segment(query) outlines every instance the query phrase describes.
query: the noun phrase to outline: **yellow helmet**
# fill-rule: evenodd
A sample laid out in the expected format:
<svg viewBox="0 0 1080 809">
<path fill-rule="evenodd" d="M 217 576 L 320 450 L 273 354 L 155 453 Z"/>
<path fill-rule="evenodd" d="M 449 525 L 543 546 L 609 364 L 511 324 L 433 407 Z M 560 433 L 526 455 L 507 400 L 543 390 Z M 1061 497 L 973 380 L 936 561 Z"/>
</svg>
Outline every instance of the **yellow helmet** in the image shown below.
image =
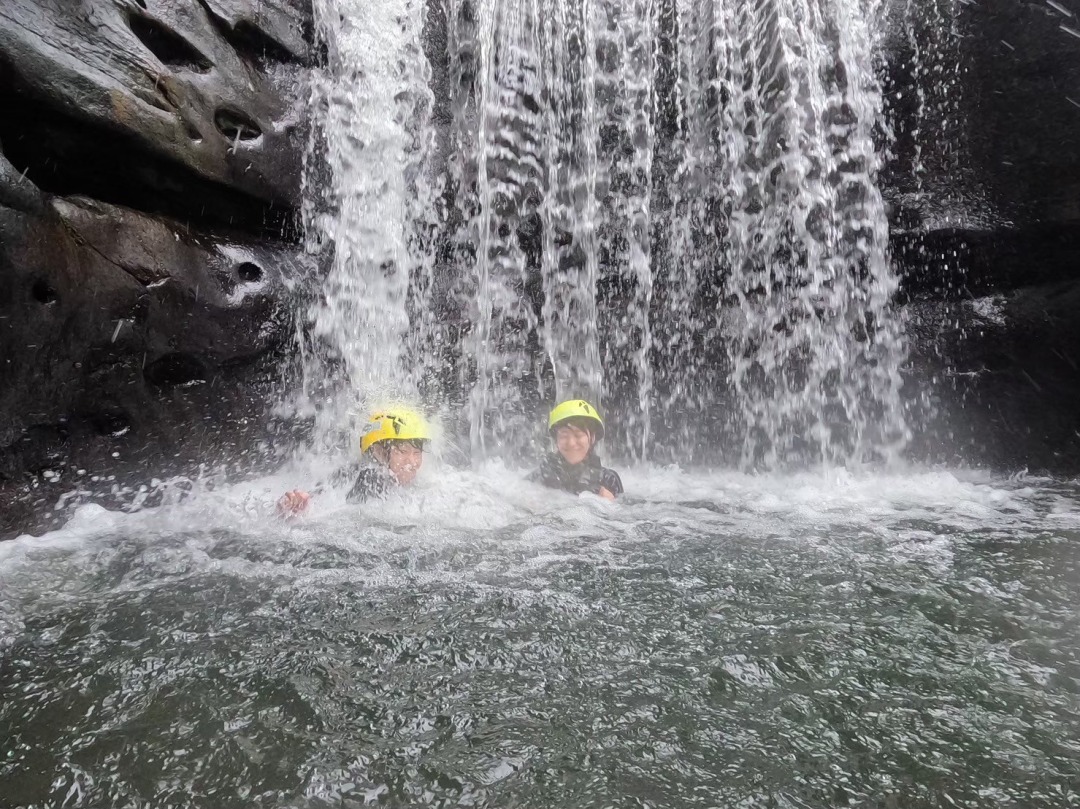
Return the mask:
<svg viewBox="0 0 1080 809">
<path fill-rule="evenodd" d="M 374 412 L 361 436 L 361 452 L 366 453 L 375 443 L 386 440 L 430 440 L 431 436 L 426 420 L 418 412 L 403 408 L 386 408 Z"/>
<path fill-rule="evenodd" d="M 549 414 L 549 430 L 553 430 L 562 423 L 571 419 L 585 419 L 592 423 L 597 439 L 602 439 L 604 434 L 604 424 L 596 409 L 585 400 L 576 399 L 562 402 L 555 407 Z"/>
</svg>

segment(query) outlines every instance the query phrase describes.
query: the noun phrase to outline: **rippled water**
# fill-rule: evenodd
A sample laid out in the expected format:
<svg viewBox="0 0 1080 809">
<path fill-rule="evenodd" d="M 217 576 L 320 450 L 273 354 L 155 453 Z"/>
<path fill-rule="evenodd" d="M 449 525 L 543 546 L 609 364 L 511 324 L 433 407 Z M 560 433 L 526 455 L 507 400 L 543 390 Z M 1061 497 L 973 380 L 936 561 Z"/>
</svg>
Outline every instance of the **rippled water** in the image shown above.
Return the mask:
<svg viewBox="0 0 1080 809">
<path fill-rule="evenodd" d="M 417 490 L 362 508 L 327 494 L 303 525 L 282 526 L 265 511 L 283 479 L 196 497 L 181 506 L 125 516 L 86 507 L 64 531 L 0 545 L 0 806 L 309 807 L 393 806 L 578 807 L 1080 806 L 1080 521 L 1075 483 L 926 471 L 897 476 L 838 474 L 758 477 L 640 469 L 625 476 L 631 496 L 619 504 L 544 492 L 493 467 L 478 474 L 432 470 Z"/>
</svg>

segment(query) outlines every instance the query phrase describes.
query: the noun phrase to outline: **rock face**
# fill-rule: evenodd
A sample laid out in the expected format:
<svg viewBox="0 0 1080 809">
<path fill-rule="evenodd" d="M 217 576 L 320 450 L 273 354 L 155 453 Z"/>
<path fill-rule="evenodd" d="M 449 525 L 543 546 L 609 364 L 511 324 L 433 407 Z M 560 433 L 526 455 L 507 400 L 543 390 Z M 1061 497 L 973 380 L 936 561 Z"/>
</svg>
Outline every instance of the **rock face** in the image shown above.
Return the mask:
<svg viewBox="0 0 1080 809">
<path fill-rule="evenodd" d="M 275 386 L 274 355 L 289 334 L 291 287 L 308 272 L 300 249 L 246 239 L 191 233 L 175 223 L 89 199 L 40 196 L 29 209 L 0 208 L 0 301 L 4 302 L 0 336 L 0 411 L 8 415 L 0 429 L 0 498 L 9 501 L 0 529 L 14 529 L 28 516 L 9 503 L 15 499 L 29 506 L 51 492 L 24 488 L 47 471 L 63 491 L 83 482 L 74 477 L 77 469 L 163 475 L 240 454 L 236 443 L 264 432 L 267 395 Z"/>
<path fill-rule="evenodd" d="M 907 207 L 894 220 L 894 252 L 904 277 L 904 296 L 910 302 L 913 357 L 910 387 L 913 393 L 928 393 L 936 405 L 915 447 L 921 458 L 1071 474 L 1080 472 L 1080 337 L 1075 315 L 1080 278 L 1080 31 L 1071 4 L 995 1 L 955 6 L 957 18 L 937 26 L 950 34 L 923 69 L 923 91 L 939 108 L 923 119 L 923 160 L 929 175 L 917 203 L 909 181 L 888 177 L 893 195 L 905 190 Z M 918 125 L 910 109 L 901 129 L 901 162 L 912 162 L 912 142 L 904 136 Z M 913 85 L 893 87 L 893 97 L 917 98 Z M 903 80 L 905 54 L 898 53 L 891 73 Z"/>
<path fill-rule="evenodd" d="M 289 338 L 297 288 L 312 272 L 295 235 L 303 141 L 300 78 L 309 61 L 310 12 L 303 0 L 172 0 L 104 0 L 92 3 L 63 0 L 11 0 L 0 7 L 0 246 L 0 537 L 38 525 L 34 517 L 60 493 L 85 484 L 94 473 L 144 480 L 240 455 L 239 445 L 264 432 L 268 393 L 277 383 L 280 350 Z"/>
<path fill-rule="evenodd" d="M 960 57 L 964 66 L 961 102 L 972 172 L 987 189 L 988 199 L 1014 228 L 1053 223 L 1080 224 L 1080 28 L 1073 3 L 1014 2 L 995 0 L 976 9 L 966 8 L 962 19 L 967 36 L 961 39 Z"/>
<path fill-rule="evenodd" d="M 970 300 L 927 303 L 912 306 L 910 328 L 916 347 L 913 362 L 917 391 L 928 393 L 932 407 L 927 429 L 918 436 L 915 449 L 922 456 L 951 464 L 975 462 L 999 469 L 1073 474 L 1080 465 L 1080 433 L 1077 414 L 1080 371 L 1080 323 L 1074 315 L 1080 303 L 1080 282 L 1060 281 Z"/>
<path fill-rule="evenodd" d="M 268 204 L 293 207 L 298 199 L 300 154 L 298 139 L 299 109 L 295 99 L 297 71 L 307 57 L 305 44 L 298 31 L 299 10 L 284 3 L 257 4 L 260 13 L 244 15 L 237 2 L 190 0 L 175 3 L 156 0 L 107 0 L 97 3 L 73 3 L 62 0 L 8 0 L 0 11 L 0 61 L 6 100 L 18 113 L 5 115 L 0 134 L 7 155 L 30 166 L 34 182 L 47 189 L 74 181 L 67 173 L 116 175 L 116 167 L 63 166 L 52 172 L 40 163 L 59 152 L 92 155 L 94 150 L 109 149 L 115 155 L 143 152 L 154 169 L 177 177 L 189 173 L 199 180 L 218 183 Z M 134 167 L 143 181 L 157 179 L 142 159 Z"/>
</svg>

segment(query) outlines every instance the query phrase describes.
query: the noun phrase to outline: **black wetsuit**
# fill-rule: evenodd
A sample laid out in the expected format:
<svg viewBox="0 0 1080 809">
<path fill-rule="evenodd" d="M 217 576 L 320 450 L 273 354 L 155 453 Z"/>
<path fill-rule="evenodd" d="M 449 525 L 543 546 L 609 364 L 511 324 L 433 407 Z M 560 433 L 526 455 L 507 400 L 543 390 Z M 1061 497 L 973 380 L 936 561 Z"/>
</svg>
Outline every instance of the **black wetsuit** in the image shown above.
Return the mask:
<svg viewBox="0 0 1080 809">
<path fill-rule="evenodd" d="M 395 480 L 387 469 L 380 467 L 365 467 L 360 470 L 353 486 L 346 497 L 347 502 L 354 503 L 363 502 L 375 498 L 383 498 L 396 484 Z"/>
<path fill-rule="evenodd" d="M 357 463 L 351 463 L 346 466 L 330 474 L 327 479 L 319 482 L 310 490 L 312 494 L 320 494 L 332 487 L 337 488 L 343 486 L 350 476 L 356 474 L 355 482 L 346 496 L 347 503 L 359 503 L 375 498 L 382 498 L 392 490 L 396 483 L 389 470 L 381 466 L 362 466 Z"/>
<path fill-rule="evenodd" d="M 624 492 L 621 480 L 617 472 L 603 466 L 598 456 L 590 452 L 581 463 L 574 465 L 568 464 L 559 453 L 550 453 L 543 458 L 538 469 L 528 476 L 529 480 L 539 482 L 548 487 L 558 489 L 575 494 L 590 492 L 599 494 L 601 486 L 617 496 Z"/>
</svg>

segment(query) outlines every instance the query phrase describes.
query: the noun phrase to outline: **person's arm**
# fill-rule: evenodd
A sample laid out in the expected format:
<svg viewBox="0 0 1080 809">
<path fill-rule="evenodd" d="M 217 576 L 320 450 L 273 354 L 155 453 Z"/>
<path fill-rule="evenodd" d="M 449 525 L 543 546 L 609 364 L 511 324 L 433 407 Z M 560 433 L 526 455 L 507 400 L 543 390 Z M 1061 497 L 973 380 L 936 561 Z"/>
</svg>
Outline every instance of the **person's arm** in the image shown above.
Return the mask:
<svg viewBox="0 0 1080 809">
<path fill-rule="evenodd" d="M 339 486 L 355 468 L 355 464 L 351 464 L 334 472 L 326 479 L 320 481 L 308 491 L 301 489 L 294 489 L 287 492 L 278 499 L 276 506 L 279 516 L 286 518 L 292 518 L 302 515 L 309 507 L 312 496 L 319 494 L 329 486 Z"/>
<path fill-rule="evenodd" d="M 624 490 L 620 476 L 613 469 L 603 468 L 601 475 L 601 480 L 599 494 L 606 499 L 615 500 L 617 496 L 622 494 Z"/>
<path fill-rule="evenodd" d="M 612 494 L 606 492 L 604 484 L 606 479 L 605 474 L 606 470 L 597 462 L 592 463 L 586 462 L 577 468 L 577 474 L 572 490 L 578 494 L 587 492 L 598 495 L 607 499 L 613 499 Z"/>
</svg>

